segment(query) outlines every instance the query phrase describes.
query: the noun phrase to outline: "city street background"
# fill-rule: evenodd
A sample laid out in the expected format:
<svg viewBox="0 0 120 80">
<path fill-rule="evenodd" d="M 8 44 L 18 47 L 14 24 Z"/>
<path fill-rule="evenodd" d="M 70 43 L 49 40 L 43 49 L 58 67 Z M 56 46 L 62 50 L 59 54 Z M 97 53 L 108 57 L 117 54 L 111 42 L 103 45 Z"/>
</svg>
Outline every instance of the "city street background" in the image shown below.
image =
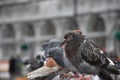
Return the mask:
<svg viewBox="0 0 120 80">
<path fill-rule="evenodd" d="M 91 40 L 95 42 L 98 46 L 116 61 L 120 62 L 120 0 L 0 0 L 0 80 L 10 80 L 9 67 L 9 63 L 10 59 L 14 57 L 18 64 L 17 69 L 18 76 L 17 74 L 16 76 L 16 80 L 20 77 L 24 78 L 25 77 L 27 72 L 26 68 L 23 63 L 26 59 L 30 59 L 32 56 L 36 56 L 36 55 L 41 49 L 43 44 L 47 41 L 51 39 L 58 39 L 62 41 L 65 33 L 71 30 L 78 29 L 80 29 L 83 33 L 86 36 Z M 116 75 L 113 75 L 113 79 L 114 77 Z"/>
</svg>

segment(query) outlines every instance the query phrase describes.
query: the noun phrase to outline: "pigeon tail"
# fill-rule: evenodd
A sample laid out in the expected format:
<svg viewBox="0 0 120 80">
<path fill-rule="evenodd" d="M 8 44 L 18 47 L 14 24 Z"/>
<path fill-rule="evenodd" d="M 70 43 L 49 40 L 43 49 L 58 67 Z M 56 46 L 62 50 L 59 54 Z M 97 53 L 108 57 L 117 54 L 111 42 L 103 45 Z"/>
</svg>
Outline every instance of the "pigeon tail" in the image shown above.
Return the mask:
<svg viewBox="0 0 120 80">
<path fill-rule="evenodd" d="M 119 75 L 120 73 L 120 67 L 119 67 L 115 65 L 107 65 L 106 68 L 107 72 L 108 71 L 112 74 L 114 74 Z"/>
<path fill-rule="evenodd" d="M 99 78 L 103 80 L 113 80 L 108 71 L 103 68 L 101 68 L 101 70 L 98 74 Z"/>
<path fill-rule="evenodd" d="M 57 67 L 52 67 L 52 68 L 45 66 L 42 67 L 31 72 L 27 74 L 27 78 L 30 79 L 34 79 L 38 77 L 43 77 L 48 75 L 59 70 L 59 68 Z"/>
</svg>

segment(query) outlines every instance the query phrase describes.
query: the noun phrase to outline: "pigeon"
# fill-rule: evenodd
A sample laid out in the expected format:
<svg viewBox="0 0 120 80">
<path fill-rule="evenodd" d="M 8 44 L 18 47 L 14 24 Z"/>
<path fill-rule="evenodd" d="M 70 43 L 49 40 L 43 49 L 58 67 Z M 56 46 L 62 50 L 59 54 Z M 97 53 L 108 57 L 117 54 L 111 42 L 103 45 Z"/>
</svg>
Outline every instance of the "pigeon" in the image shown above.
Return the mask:
<svg viewBox="0 0 120 80">
<path fill-rule="evenodd" d="M 84 62 L 85 63 L 90 66 L 93 66 L 94 69 L 92 70 L 95 70 L 96 73 L 99 77 L 100 78 L 103 80 L 113 80 L 111 76 L 110 75 L 110 71 L 116 74 L 119 74 L 119 70 L 115 67 L 114 68 L 115 64 L 111 59 L 107 57 L 104 53 L 95 43 L 91 41 L 84 35 L 82 33 L 80 30 L 74 30 L 72 31 L 67 32 L 64 36 L 64 40 L 62 44 L 64 46 L 65 56 L 68 60 L 75 68 L 77 71 L 81 72 L 81 66 Z"/>
<path fill-rule="evenodd" d="M 42 50 L 41 50 L 37 53 L 36 58 L 40 64 L 43 64 L 41 65 L 42 67 L 45 60 L 47 57 L 48 55 L 49 57 L 48 50 L 51 48 L 53 48 L 61 45 L 62 42 L 60 40 L 56 39 L 53 39 L 49 40 L 49 41 L 44 43 L 42 46 Z"/>
<path fill-rule="evenodd" d="M 55 65 L 54 66 L 56 65 L 54 63 L 56 62 L 52 59 L 48 59 L 49 54 L 49 50 L 55 47 L 60 46 L 61 42 L 60 40 L 56 39 L 52 39 L 42 45 L 42 50 L 38 52 L 40 53 L 37 53 L 36 58 L 40 65 L 40 67 L 38 68 L 41 68 L 34 71 L 30 72 L 30 75 L 28 74 L 29 77 L 28 78 L 32 79 L 37 78 L 42 76 L 45 77 L 44 80 L 46 80 L 51 79 L 57 75 L 58 74 L 53 74 L 55 73 L 51 74 L 52 76 L 53 77 L 49 76 L 49 73 L 53 72 L 51 71 L 53 70 L 54 71 L 55 69 L 56 72 L 56 66 L 54 70 L 54 67 L 52 66 L 51 68 L 50 65 L 47 64 Z M 40 73 L 38 77 L 38 73 L 42 72 L 41 71 L 45 72 L 44 70 L 46 70 L 49 72 L 47 73 L 46 71 L 46 73 L 42 73 L 42 75 Z M 52 62 L 53 62 L 53 64 L 49 63 Z M 47 62 L 47 63 L 44 62 L 48 61 Z M 41 69 L 45 69 L 43 70 Z"/>
<path fill-rule="evenodd" d="M 24 64 L 29 66 L 30 65 L 31 67 L 28 68 L 31 68 L 34 67 L 34 69 L 36 68 L 36 69 L 43 66 L 44 62 L 48 55 L 48 51 L 50 48 L 53 48 L 53 47 L 60 46 L 61 43 L 61 41 L 57 39 L 51 39 L 51 40 L 49 40 L 48 42 L 46 42 L 42 45 L 42 50 L 41 50 L 36 54 L 35 58 L 32 59 L 29 59 L 24 62 Z M 36 65 L 33 65 L 36 64 Z M 35 67 L 34 66 L 35 66 Z M 32 69 L 33 70 L 33 69 Z"/>
</svg>

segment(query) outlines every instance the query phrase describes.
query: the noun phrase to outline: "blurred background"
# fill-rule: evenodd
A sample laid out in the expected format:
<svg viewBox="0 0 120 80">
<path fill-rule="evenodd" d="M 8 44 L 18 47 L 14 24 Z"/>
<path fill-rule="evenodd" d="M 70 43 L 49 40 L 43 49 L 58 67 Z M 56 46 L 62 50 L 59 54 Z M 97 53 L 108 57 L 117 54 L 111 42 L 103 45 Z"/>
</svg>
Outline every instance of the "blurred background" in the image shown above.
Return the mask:
<svg viewBox="0 0 120 80">
<path fill-rule="evenodd" d="M 22 62 L 23 60 L 31 57 L 31 55 L 35 55 L 37 53 L 41 50 L 41 47 L 44 42 L 54 38 L 62 40 L 65 33 L 65 32 L 76 29 L 80 29 L 83 33 L 85 35 L 90 39 L 94 41 L 98 46 L 112 56 L 112 57 L 119 58 L 120 54 L 120 0 L 0 0 L 0 80 L 1 80 L 6 77 L 9 80 L 9 62 L 11 58 L 11 57 L 15 57 L 16 59 L 20 58 Z M 20 74 L 25 74 L 26 70 L 22 68 L 20 71 L 23 72 Z"/>
</svg>

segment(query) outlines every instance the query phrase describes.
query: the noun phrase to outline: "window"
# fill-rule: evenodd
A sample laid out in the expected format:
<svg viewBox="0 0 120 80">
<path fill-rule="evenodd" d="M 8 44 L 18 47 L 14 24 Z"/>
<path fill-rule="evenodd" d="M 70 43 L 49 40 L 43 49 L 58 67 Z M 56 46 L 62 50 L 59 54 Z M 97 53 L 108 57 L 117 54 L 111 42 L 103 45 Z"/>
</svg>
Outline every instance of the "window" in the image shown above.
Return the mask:
<svg viewBox="0 0 120 80">
<path fill-rule="evenodd" d="M 36 43 L 33 42 L 31 43 L 27 43 L 28 47 L 27 54 L 26 55 L 34 54 L 35 49 L 35 45 L 34 44 Z M 23 53 L 23 55 L 24 55 L 24 54 Z"/>
<path fill-rule="evenodd" d="M 50 20 L 46 20 L 46 24 L 45 22 L 44 26 L 42 26 L 42 33 L 40 34 L 45 35 L 54 35 L 55 33 L 55 27 L 51 21 Z"/>
<path fill-rule="evenodd" d="M 79 26 L 75 18 L 69 18 L 67 25 L 68 25 L 68 30 L 73 30 L 78 29 L 78 25 Z"/>
<path fill-rule="evenodd" d="M 2 53 L 5 58 L 7 58 L 11 55 L 16 55 L 16 48 L 15 44 L 9 43 L 11 44 L 2 44 L 2 47 L 1 45 L 2 51 L 4 53 Z"/>
<path fill-rule="evenodd" d="M 115 11 L 117 12 L 117 19 L 120 19 L 120 10 Z"/>
<path fill-rule="evenodd" d="M 88 25 L 91 25 L 88 27 L 88 31 L 90 32 L 94 31 L 95 32 L 99 31 L 97 32 L 101 32 L 105 31 L 105 24 L 103 19 L 98 15 L 93 15 L 92 19 L 90 19 L 90 21 Z"/>
<path fill-rule="evenodd" d="M 117 53 L 119 57 L 120 55 L 120 24 L 119 24 L 115 26 L 115 32 L 114 45 L 114 49 Z"/>
<path fill-rule="evenodd" d="M 22 29 L 21 32 L 22 30 L 22 34 L 23 36 L 32 37 L 35 35 L 33 25 L 29 23 L 25 23 L 25 25 L 24 23 L 21 29 Z"/>
<path fill-rule="evenodd" d="M 13 28 L 12 24 L 5 24 L 7 25 L 3 26 L 2 31 L 2 37 L 5 38 L 14 38 L 15 36 L 15 32 Z"/>
</svg>

